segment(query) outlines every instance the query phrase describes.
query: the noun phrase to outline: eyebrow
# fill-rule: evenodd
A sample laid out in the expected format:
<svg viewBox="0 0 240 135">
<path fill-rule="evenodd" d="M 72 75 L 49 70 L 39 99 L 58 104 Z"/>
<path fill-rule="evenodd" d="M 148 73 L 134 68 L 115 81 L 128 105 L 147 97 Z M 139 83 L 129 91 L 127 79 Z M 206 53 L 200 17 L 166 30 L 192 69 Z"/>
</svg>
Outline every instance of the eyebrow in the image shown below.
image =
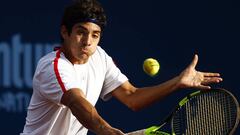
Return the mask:
<svg viewBox="0 0 240 135">
<path fill-rule="evenodd" d="M 75 27 L 83 29 L 87 31 L 90 31 L 88 29 L 81 25 L 78 25 Z M 101 33 L 101 31 L 99 30 L 94 30 L 93 33 Z"/>
</svg>

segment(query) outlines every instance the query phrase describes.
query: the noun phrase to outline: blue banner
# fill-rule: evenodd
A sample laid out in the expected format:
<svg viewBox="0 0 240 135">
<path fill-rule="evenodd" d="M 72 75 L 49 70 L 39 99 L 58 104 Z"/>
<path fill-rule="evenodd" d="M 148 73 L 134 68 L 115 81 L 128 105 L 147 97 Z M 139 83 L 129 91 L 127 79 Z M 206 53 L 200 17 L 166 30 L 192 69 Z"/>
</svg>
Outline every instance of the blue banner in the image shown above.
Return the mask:
<svg viewBox="0 0 240 135">
<path fill-rule="evenodd" d="M 163 1 L 138 1 L 136 0 L 106 1 L 101 0 L 108 17 L 108 25 L 104 31 L 102 40 L 100 44 L 113 58 L 118 67 L 127 75 L 130 81 L 138 87 L 154 85 L 161 83 L 178 75 L 191 61 L 196 52 L 199 56 L 199 62 L 196 68 L 201 71 L 207 71 L 220 72 L 224 80 L 222 83 L 213 85 L 211 87 L 222 87 L 229 90 L 240 100 L 240 92 L 238 87 L 240 74 L 239 53 L 238 47 L 240 43 L 240 22 L 239 18 L 240 10 L 240 4 L 236 1 Z M 60 42 L 60 34 L 59 34 L 61 18 L 64 8 L 70 1 L 34 1 L 27 0 L 23 1 L 2 1 L 0 5 L 0 106 L 1 134 L 6 135 L 15 135 L 22 132 L 29 102 L 31 98 L 32 90 L 32 79 L 38 60 L 44 55 L 53 50 L 53 46 L 59 46 Z M 159 124 L 171 111 L 179 100 L 192 90 L 179 91 L 151 106 L 138 112 L 133 112 L 119 102 L 115 99 L 105 102 L 99 100 L 96 107 L 101 116 L 113 126 L 127 132 Z M 157 59 L 161 65 L 159 74 L 155 77 L 151 77 L 145 74 L 142 68 L 143 60 L 150 57 Z M 240 134 L 239 129 L 236 134 Z"/>
</svg>

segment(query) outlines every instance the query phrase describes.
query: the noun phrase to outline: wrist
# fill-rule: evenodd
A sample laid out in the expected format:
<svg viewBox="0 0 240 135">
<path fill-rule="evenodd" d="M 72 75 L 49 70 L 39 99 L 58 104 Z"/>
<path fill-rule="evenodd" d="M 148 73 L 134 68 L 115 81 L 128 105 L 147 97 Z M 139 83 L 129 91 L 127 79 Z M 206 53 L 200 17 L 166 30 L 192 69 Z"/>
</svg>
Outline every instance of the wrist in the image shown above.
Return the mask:
<svg viewBox="0 0 240 135">
<path fill-rule="evenodd" d="M 112 127 L 110 125 L 106 124 L 99 124 L 96 134 L 99 135 L 105 135 L 110 131 Z"/>
<path fill-rule="evenodd" d="M 181 81 L 181 76 L 177 76 L 172 80 L 174 80 L 174 84 L 173 88 L 174 90 L 181 89 L 183 87 Z"/>
</svg>

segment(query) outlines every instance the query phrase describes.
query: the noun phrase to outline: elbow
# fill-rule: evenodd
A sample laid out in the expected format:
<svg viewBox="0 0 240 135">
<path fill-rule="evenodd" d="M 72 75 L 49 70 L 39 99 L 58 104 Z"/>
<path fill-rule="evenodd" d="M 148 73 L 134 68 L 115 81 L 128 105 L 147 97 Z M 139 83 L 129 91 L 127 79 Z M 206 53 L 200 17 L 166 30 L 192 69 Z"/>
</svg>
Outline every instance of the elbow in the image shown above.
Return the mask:
<svg viewBox="0 0 240 135">
<path fill-rule="evenodd" d="M 129 109 L 135 112 L 137 112 L 143 109 L 145 105 L 143 102 L 136 100 L 132 100 L 135 98 L 129 98 L 131 97 L 127 98 L 128 99 L 124 101 L 126 102 L 123 102 Z"/>
<path fill-rule="evenodd" d="M 129 109 L 135 112 L 137 112 L 143 109 L 142 108 L 142 107 L 135 103 L 130 103 L 127 105 Z"/>
<path fill-rule="evenodd" d="M 141 108 L 134 107 L 136 108 L 130 108 L 132 111 L 137 112 L 141 110 Z"/>
</svg>

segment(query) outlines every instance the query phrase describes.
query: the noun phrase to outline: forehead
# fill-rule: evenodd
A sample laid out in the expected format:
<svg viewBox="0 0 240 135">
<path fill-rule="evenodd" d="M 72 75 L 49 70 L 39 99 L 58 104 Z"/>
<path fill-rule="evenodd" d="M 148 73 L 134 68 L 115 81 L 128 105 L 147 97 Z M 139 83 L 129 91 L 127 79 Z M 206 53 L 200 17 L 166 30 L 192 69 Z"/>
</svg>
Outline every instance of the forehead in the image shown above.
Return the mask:
<svg viewBox="0 0 240 135">
<path fill-rule="evenodd" d="M 81 29 L 91 32 L 101 32 L 101 30 L 100 26 L 94 23 L 90 22 L 82 22 L 80 23 L 76 23 L 73 27 L 73 29 Z"/>
</svg>

